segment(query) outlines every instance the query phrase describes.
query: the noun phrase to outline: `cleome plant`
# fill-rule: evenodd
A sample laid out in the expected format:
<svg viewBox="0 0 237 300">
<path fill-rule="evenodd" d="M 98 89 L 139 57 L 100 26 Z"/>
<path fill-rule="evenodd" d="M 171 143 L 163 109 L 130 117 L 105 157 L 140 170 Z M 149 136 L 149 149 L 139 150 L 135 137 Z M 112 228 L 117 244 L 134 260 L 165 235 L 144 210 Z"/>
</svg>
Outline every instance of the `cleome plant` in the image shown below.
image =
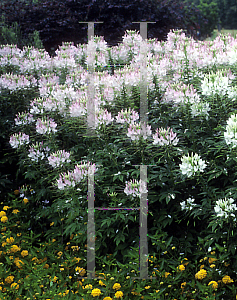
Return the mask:
<svg viewBox="0 0 237 300">
<path fill-rule="evenodd" d="M 17 108 L 14 118 L 6 122 L 10 135 L 5 138 L 8 154 L 17 164 L 17 184 L 13 190 L 1 190 L 0 213 L 1 245 L 0 250 L 0 299 L 81 299 L 123 300 L 141 299 L 182 300 L 191 299 L 228 300 L 237 298 L 236 208 L 237 196 L 236 188 L 237 176 L 236 166 L 237 124 L 237 54 L 236 50 L 237 40 L 229 36 L 221 35 L 211 42 L 199 42 L 187 37 L 181 30 L 171 30 L 167 37 L 167 41 L 147 40 L 147 123 L 142 119 L 140 103 L 142 82 L 140 72 L 142 38 L 136 31 L 126 31 L 121 45 L 109 48 L 102 37 L 95 37 L 87 45 L 63 43 L 52 58 L 44 50 L 25 46 L 22 51 L 14 45 L 3 45 L 0 49 L 0 97 L 1 111 L 6 103 Z M 147 224 L 147 255 L 143 252 L 141 233 L 143 226 L 141 219 Z M 95 256 L 95 276 L 90 278 L 88 258 L 93 247 Z M 146 195 L 147 214 L 142 215 L 141 203 Z M 94 195 L 94 208 L 89 208 L 90 194 Z M 142 177 L 141 168 L 146 167 L 146 180 Z M 93 221 L 94 239 L 89 225 Z M 94 60 L 90 55 L 91 46 L 94 50 Z M 93 210 L 93 219 L 88 218 Z"/>
</svg>

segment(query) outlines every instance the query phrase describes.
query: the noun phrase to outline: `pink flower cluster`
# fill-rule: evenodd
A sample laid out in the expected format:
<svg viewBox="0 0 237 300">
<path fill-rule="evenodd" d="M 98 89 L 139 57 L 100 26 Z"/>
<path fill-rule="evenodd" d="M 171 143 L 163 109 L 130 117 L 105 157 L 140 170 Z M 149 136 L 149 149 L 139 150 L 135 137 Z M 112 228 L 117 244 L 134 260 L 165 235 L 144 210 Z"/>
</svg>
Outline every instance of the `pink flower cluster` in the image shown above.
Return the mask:
<svg viewBox="0 0 237 300">
<path fill-rule="evenodd" d="M 67 173 L 63 173 L 59 175 L 59 180 L 58 178 L 57 183 L 58 189 L 63 190 L 68 187 L 73 187 L 89 174 L 90 174 L 97 171 L 97 169 L 95 166 L 95 164 L 90 164 L 90 162 L 86 163 L 82 163 L 81 161 L 81 165 L 77 164 L 72 172 L 68 171 Z"/>
<path fill-rule="evenodd" d="M 16 134 L 11 135 L 10 140 L 9 142 L 12 148 L 17 148 L 22 145 L 24 144 L 28 144 L 29 142 L 29 136 L 24 133 L 19 132 L 19 134 L 16 133 Z"/>
<path fill-rule="evenodd" d="M 138 123 L 131 123 L 129 126 L 127 136 L 131 138 L 131 140 L 139 140 L 139 137 L 142 135 L 145 140 L 146 138 L 152 134 L 151 127 L 152 126 L 147 125 L 145 128 L 145 124 L 141 124 L 140 122 Z"/>
<path fill-rule="evenodd" d="M 131 111 L 130 107 L 128 111 L 126 108 L 124 112 L 122 108 L 122 111 L 118 113 L 118 116 L 116 116 L 116 122 L 118 123 L 122 123 L 122 124 L 126 122 L 127 123 L 133 123 L 137 120 L 139 120 L 139 115 L 136 111 L 132 110 Z"/>
<path fill-rule="evenodd" d="M 32 86 L 36 86 L 37 84 L 37 80 L 32 76 L 27 79 L 24 75 L 5 74 L 3 74 L 0 78 L 0 86 L 3 88 L 10 90 L 10 92 L 11 94 L 13 90 L 14 91 L 18 89 L 27 89 L 31 87 Z"/>
<path fill-rule="evenodd" d="M 138 183 L 138 181 L 133 179 L 133 180 L 126 183 L 126 186 L 124 190 L 124 193 L 128 195 L 132 195 L 134 197 L 140 197 L 141 195 L 141 193 L 148 193 L 148 190 L 146 188 L 146 184 L 145 182 L 140 180 Z"/>
<path fill-rule="evenodd" d="M 39 143 L 37 141 L 36 144 L 32 144 L 29 149 L 29 152 L 28 157 L 33 161 L 38 162 L 39 159 L 43 160 L 43 159 L 49 155 L 48 153 L 50 150 L 48 146 L 47 145 L 44 149 L 43 145 L 43 141 Z"/>
<path fill-rule="evenodd" d="M 50 118 L 45 119 L 45 118 L 42 119 L 38 118 L 36 124 L 36 129 L 37 133 L 42 134 L 50 133 L 52 132 L 54 133 L 58 131 L 56 129 L 57 125 L 52 118 L 48 119 Z"/>
<path fill-rule="evenodd" d="M 95 122 L 95 126 L 98 127 L 102 125 L 103 124 L 107 125 L 113 121 L 114 119 L 113 117 L 112 119 L 111 113 L 108 112 L 107 109 L 103 110 L 104 109 L 100 109 L 97 113 L 96 111 Z"/>
<path fill-rule="evenodd" d="M 157 144 L 161 146 L 167 145 L 171 145 L 172 144 L 176 146 L 179 140 L 177 137 L 177 134 L 173 132 L 172 127 L 170 130 L 169 126 L 167 129 L 162 128 L 156 129 L 156 133 L 153 136 L 154 141 L 153 142 L 154 145 Z"/>
<path fill-rule="evenodd" d="M 24 125 L 29 124 L 35 121 L 34 120 L 34 119 L 32 114 L 24 112 L 20 113 L 17 114 L 15 119 L 13 120 L 15 120 L 15 124 L 18 126 L 19 125 Z"/>
<path fill-rule="evenodd" d="M 54 168 L 63 166 L 63 165 L 66 161 L 68 164 L 71 160 L 69 159 L 70 155 L 70 153 L 65 151 L 66 150 L 59 150 L 56 152 L 51 154 L 48 158 L 49 164 Z"/>
<path fill-rule="evenodd" d="M 86 114 L 86 98 L 84 97 L 81 98 L 72 103 L 70 107 L 69 106 L 70 116 L 73 117 L 81 117 L 81 116 Z"/>
</svg>

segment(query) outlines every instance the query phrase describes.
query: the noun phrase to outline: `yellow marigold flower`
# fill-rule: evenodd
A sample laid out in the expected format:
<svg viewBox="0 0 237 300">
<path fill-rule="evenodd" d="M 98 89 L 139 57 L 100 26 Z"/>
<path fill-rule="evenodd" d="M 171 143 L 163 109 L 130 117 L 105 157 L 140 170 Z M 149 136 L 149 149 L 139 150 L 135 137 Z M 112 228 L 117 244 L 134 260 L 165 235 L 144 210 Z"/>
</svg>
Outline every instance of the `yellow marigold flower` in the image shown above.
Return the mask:
<svg viewBox="0 0 237 300">
<path fill-rule="evenodd" d="M 48 263 L 47 265 L 46 263 L 43 268 L 48 269 L 49 267 Z"/>
<path fill-rule="evenodd" d="M 14 242 L 14 238 L 12 237 L 8 238 L 7 237 L 6 241 L 8 244 L 12 244 Z"/>
<path fill-rule="evenodd" d="M 215 268 L 215 264 L 211 264 L 210 267 L 211 268 Z"/>
<path fill-rule="evenodd" d="M 11 284 L 14 280 L 14 276 L 7 276 L 9 277 L 5 278 L 5 282 Z"/>
<path fill-rule="evenodd" d="M 183 290 L 186 285 L 186 282 L 182 282 L 184 283 L 181 283 L 181 287 Z"/>
<path fill-rule="evenodd" d="M 152 287 L 150 286 L 145 286 L 145 289 L 150 289 Z"/>
<path fill-rule="evenodd" d="M 182 265 L 180 265 L 176 268 L 180 271 L 184 271 L 185 270 L 185 266 L 181 264 Z"/>
<path fill-rule="evenodd" d="M 91 293 L 91 294 L 93 297 L 98 296 L 101 294 L 101 290 L 97 288 L 95 289 L 93 289 Z"/>
<path fill-rule="evenodd" d="M 58 256 L 62 256 L 63 253 L 61 251 L 57 253 Z"/>
<path fill-rule="evenodd" d="M 165 251 L 164 254 L 167 254 L 169 252 Z"/>
<path fill-rule="evenodd" d="M 85 269 L 84 269 L 80 267 L 76 267 L 75 269 L 76 273 L 78 271 L 81 276 L 84 276 L 85 272 L 86 273 Z"/>
<path fill-rule="evenodd" d="M 14 209 L 12 212 L 14 214 L 16 214 L 20 211 L 18 209 Z"/>
<path fill-rule="evenodd" d="M 174 250 L 175 248 L 175 246 L 174 246 L 170 249 Z"/>
<path fill-rule="evenodd" d="M 17 233 L 17 236 L 20 237 L 21 235 L 21 233 Z"/>
<path fill-rule="evenodd" d="M 12 245 L 11 248 L 11 250 L 10 251 L 14 253 L 21 250 L 21 248 L 16 245 Z"/>
<path fill-rule="evenodd" d="M 121 285 L 118 283 L 116 283 L 112 286 L 114 287 L 112 288 L 117 290 L 121 288 Z"/>
<path fill-rule="evenodd" d="M 209 285 L 213 285 L 212 286 L 213 289 L 217 289 L 218 287 L 218 283 L 215 281 L 211 281 L 207 284 Z"/>
<path fill-rule="evenodd" d="M 204 257 L 204 260 L 207 260 L 208 258 L 209 257 Z"/>
<path fill-rule="evenodd" d="M 226 275 L 222 278 L 222 282 L 225 284 L 231 283 L 234 282 L 230 277 L 231 276 Z"/>
<path fill-rule="evenodd" d="M 204 268 L 205 266 L 206 265 L 201 265 L 200 268 L 200 270 Z"/>
<path fill-rule="evenodd" d="M 56 240 L 57 239 L 52 239 L 52 242 L 55 242 Z"/>
<path fill-rule="evenodd" d="M 229 265 L 226 261 L 224 264 L 226 267 L 230 265 L 230 263 Z"/>
<path fill-rule="evenodd" d="M 0 211 L 0 217 L 5 216 L 6 216 L 6 212 L 4 211 Z"/>
<path fill-rule="evenodd" d="M 102 285 L 106 286 L 107 285 L 103 283 L 102 280 L 99 280 L 99 285 L 104 286 Z"/>
<path fill-rule="evenodd" d="M 209 263 L 210 264 L 211 264 L 218 259 L 211 257 L 208 259 Z"/>
<path fill-rule="evenodd" d="M 181 265 L 182 264 L 185 266 L 189 264 L 189 262 L 187 262 L 189 260 L 187 258 L 183 258 L 185 259 L 181 261 Z M 186 262 L 184 262 L 185 260 Z"/>
<path fill-rule="evenodd" d="M 6 216 L 2 216 L 1 218 L 1 222 L 4 223 L 8 221 L 8 218 Z"/>
<path fill-rule="evenodd" d="M 92 289 L 94 287 L 90 284 L 88 285 L 86 285 L 85 288 L 88 289 Z"/>
<path fill-rule="evenodd" d="M 200 280 L 206 277 L 207 275 L 207 271 L 204 269 L 202 269 L 196 273 L 195 276 L 196 279 Z"/>
<path fill-rule="evenodd" d="M 10 208 L 9 206 L 5 206 L 4 205 L 3 210 L 6 210 Z"/>
<path fill-rule="evenodd" d="M 5 242 L 3 242 L 2 244 L 2 248 L 3 247 L 8 244 Z"/>
<path fill-rule="evenodd" d="M 28 255 L 28 251 L 27 250 L 23 250 L 21 253 L 21 256 L 24 257 Z"/>
<path fill-rule="evenodd" d="M 30 201 L 26 198 L 24 198 L 22 202 L 24 202 L 24 204 L 26 204 Z"/>
<path fill-rule="evenodd" d="M 52 222 L 51 221 L 50 226 L 53 226 L 54 224 L 54 222 Z"/>
<path fill-rule="evenodd" d="M 170 275 L 172 274 L 168 272 L 165 272 L 165 278 L 166 278 Z"/>
<path fill-rule="evenodd" d="M 107 297 L 103 298 L 103 300 L 112 300 L 112 298 L 110 297 Z"/>
<path fill-rule="evenodd" d="M 12 283 L 11 286 L 11 288 L 19 289 L 19 285 L 16 283 Z"/>
<path fill-rule="evenodd" d="M 58 278 L 57 276 L 54 276 L 53 282 L 56 282 Z"/>
<path fill-rule="evenodd" d="M 121 291 L 117 291 L 114 296 L 116 297 L 114 298 L 122 298 L 123 296 L 123 292 Z"/>
</svg>

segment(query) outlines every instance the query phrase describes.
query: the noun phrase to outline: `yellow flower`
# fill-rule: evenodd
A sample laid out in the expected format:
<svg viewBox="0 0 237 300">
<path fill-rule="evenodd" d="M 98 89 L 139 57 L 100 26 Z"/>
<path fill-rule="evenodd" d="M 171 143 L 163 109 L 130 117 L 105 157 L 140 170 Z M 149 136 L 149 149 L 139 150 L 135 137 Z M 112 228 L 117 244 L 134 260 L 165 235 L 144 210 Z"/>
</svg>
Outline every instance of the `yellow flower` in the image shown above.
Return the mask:
<svg viewBox="0 0 237 300">
<path fill-rule="evenodd" d="M 21 233 L 17 233 L 17 236 L 20 237 L 21 235 Z"/>
<path fill-rule="evenodd" d="M 178 270 L 183 271 L 185 270 L 185 266 L 181 264 L 181 266 L 180 264 L 177 268 Z"/>
<path fill-rule="evenodd" d="M 8 206 L 4 206 L 3 209 L 4 210 L 6 210 L 11 207 Z"/>
<path fill-rule="evenodd" d="M 150 286 L 145 286 L 145 289 L 150 289 L 152 287 Z"/>
<path fill-rule="evenodd" d="M 205 266 L 206 265 L 201 265 L 200 268 L 200 270 L 204 268 Z"/>
<path fill-rule="evenodd" d="M 0 217 L 5 216 L 6 216 L 6 212 L 4 211 L 0 211 Z"/>
<path fill-rule="evenodd" d="M 102 285 L 107 286 L 101 281 L 103 280 L 99 280 L 99 285 L 104 286 Z"/>
<path fill-rule="evenodd" d="M 63 253 L 61 251 L 57 253 L 58 256 L 62 256 Z"/>
<path fill-rule="evenodd" d="M 112 300 L 112 298 L 110 297 L 107 297 L 103 298 L 103 300 Z"/>
<path fill-rule="evenodd" d="M 165 251 L 164 254 L 167 254 L 169 252 Z"/>
<path fill-rule="evenodd" d="M 21 192 L 18 190 L 14 190 L 14 194 L 17 195 Z"/>
<path fill-rule="evenodd" d="M 92 289 L 94 287 L 90 284 L 88 285 L 86 285 L 85 288 L 88 289 Z"/>
<path fill-rule="evenodd" d="M 51 221 L 50 226 L 53 226 L 54 224 L 54 222 L 52 222 Z"/>
<path fill-rule="evenodd" d="M 56 282 L 58 278 L 59 277 L 55 276 L 54 275 L 53 282 Z"/>
<path fill-rule="evenodd" d="M 11 250 L 10 251 L 14 253 L 21 250 L 21 248 L 16 245 L 12 245 L 11 248 Z"/>
<path fill-rule="evenodd" d="M 8 221 L 8 218 L 6 216 L 2 216 L 1 218 L 1 222 L 4 223 Z"/>
<path fill-rule="evenodd" d="M 14 238 L 12 237 L 8 238 L 7 237 L 6 241 L 8 244 L 12 244 L 14 242 Z"/>
<path fill-rule="evenodd" d="M 207 271 L 205 269 L 201 269 L 200 271 L 195 274 L 195 278 L 199 280 L 203 279 L 204 278 L 207 276 Z"/>
<path fill-rule="evenodd" d="M 9 283 L 9 284 L 13 282 L 14 280 L 14 276 L 7 276 L 9 277 L 5 278 L 5 282 Z"/>
<path fill-rule="evenodd" d="M 222 278 L 222 282 L 225 284 L 231 283 L 234 282 L 230 277 L 231 276 L 226 275 Z"/>
<path fill-rule="evenodd" d="M 26 204 L 30 201 L 26 198 L 23 199 L 24 204 Z"/>
<path fill-rule="evenodd" d="M 112 286 L 114 287 L 112 288 L 117 290 L 121 288 L 121 285 L 118 283 L 116 283 Z"/>
<path fill-rule="evenodd" d="M 218 259 L 211 257 L 208 259 L 209 263 L 210 264 L 211 264 Z"/>
<path fill-rule="evenodd" d="M 21 253 L 22 257 L 24 257 L 28 255 L 28 251 L 27 250 L 23 250 Z"/>
<path fill-rule="evenodd" d="M 3 242 L 2 244 L 2 248 L 3 247 L 8 244 L 5 242 Z"/>
<path fill-rule="evenodd" d="M 184 283 L 181 283 L 181 287 L 183 290 L 186 285 L 186 282 L 182 282 Z"/>
<path fill-rule="evenodd" d="M 22 268 L 22 265 L 24 265 L 24 261 L 23 263 L 18 257 L 16 258 L 15 258 L 14 262 L 18 268 Z"/>
<path fill-rule="evenodd" d="M 181 264 L 183 264 L 185 266 L 189 264 L 190 263 L 186 261 L 189 259 L 185 258 L 183 259 L 187 262 L 184 262 L 182 259 Z"/>
<path fill-rule="evenodd" d="M 76 267 L 75 269 L 76 273 L 78 271 L 81 276 L 84 276 L 85 272 L 86 273 L 85 269 L 84 269 L 80 267 Z"/>
<path fill-rule="evenodd" d="M 46 263 L 43 268 L 48 269 L 49 267 L 48 263 L 47 265 Z"/>
<path fill-rule="evenodd" d="M 123 296 L 123 292 L 121 291 L 117 291 L 114 296 L 117 298 L 122 298 Z"/>
<path fill-rule="evenodd" d="M 101 294 L 101 290 L 97 288 L 95 289 L 93 289 L 91 293 L 91 294 L 93 297 L 98 296 Z"/>
<path fill-rule="evenodd" d="M 174 250 L 175 248 L 175 246 L 174 246 L 170 249 Z"/>
<path fill-rule="evenodd" d="M 16 283 L 12 283 L 11 286 L 11 288 L 19 289 L 19 285 Z"/>
<path fill-rule="evenodd" d="M 211 281 L 207 284 L 209 285 L 213 285 L 212 286 L 213 289 L 217 289 L 218 287 L 218 283 L 215 281 Z"/>
<path fill-rule="evenodd" d="M 211 264 L 210 267 L 211 268 L 215 268 L 215 264 Z"/>
<path fill-rule="evenodd" d="M 12 212 L 14 214 L 16 214 L 20 211 L 18 209 L 14 209 Z"/>
<path fill-rule="evenodd" d="M 165 272 L 165 278 L 166 278 L 170 275 L 172 274 L 168 272 Z"/>
</svg>

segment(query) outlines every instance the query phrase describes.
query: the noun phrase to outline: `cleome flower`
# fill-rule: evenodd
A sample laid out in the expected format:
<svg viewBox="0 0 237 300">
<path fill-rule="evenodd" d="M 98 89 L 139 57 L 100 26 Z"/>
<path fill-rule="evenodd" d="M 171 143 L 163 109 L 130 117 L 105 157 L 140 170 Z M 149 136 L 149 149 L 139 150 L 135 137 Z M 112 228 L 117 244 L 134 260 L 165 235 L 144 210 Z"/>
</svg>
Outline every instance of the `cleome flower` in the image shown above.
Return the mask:
<svg viewBox="0 0 237 300">
<path fill-rule="evenodd" d="M 234 218 L 234 221 L 236 221 L 236 217 L 234 213 L 237 209 L 237 208 L 236 204 L 233 204 L 234 200 L 235 199 L 230 198 L 228 199 L 224 198 L 226 199 L 220 199 L 217 201 L 216 202 L 216 206 L 215 204 L 214 210 L 217 215 L 215 216 L 219 217 L 223 217 L 226 218 L 230 217 L 230 216 Z"/>
<path fill-rule="evenodd" d="M 145 182 L 141 181 L 141 179 L 138 183 L 138 181 L 133 179 L 132 181 L 126 182 L 126 186 L 124 190 L 124 194 L 125 193 L 128 195 L 132 195 L 134 197 L 140 197 L 141 193 L 146 193 L 149 191 L 146 188 Z"/>
<path fill-rule="evenodd" d="M 157 144 L 161 146 L 168 145 L 172 145 L 176 146 L 179 140 L 177 137 L 177 134 L 173 132 L 172 127 L 170 130 L 169 126 L 167 129 L 162 128 L 156 129 L 156 132 L 154 136 L 153 134 L 153 140 L 154 138 L 153 144 Z"/>
<path fill-rule="evenodd" d="M 192 176 L 197 174 L 195 173 L 203 172 L 207 165 L 205 161 L 202 160 L 198 154 L 193 155 L 193 153 L 192 152 L 191 156 L 183 156 L 181 159 L 182 163 L 179 165 L 182 173 L 183 175 L 187 175 L 187 177 L 191 177 Z"/>
<path fill-rule="evenodd" d="M 233 148 L 235 148 L 237 145 L 237 114 L 234 114 L 230 116 L 230 117 L 227 121 L 226 131 L 224 133 L 224 137 L 227 144 L 228 145 L 229 145 Z"/>
</svg>

